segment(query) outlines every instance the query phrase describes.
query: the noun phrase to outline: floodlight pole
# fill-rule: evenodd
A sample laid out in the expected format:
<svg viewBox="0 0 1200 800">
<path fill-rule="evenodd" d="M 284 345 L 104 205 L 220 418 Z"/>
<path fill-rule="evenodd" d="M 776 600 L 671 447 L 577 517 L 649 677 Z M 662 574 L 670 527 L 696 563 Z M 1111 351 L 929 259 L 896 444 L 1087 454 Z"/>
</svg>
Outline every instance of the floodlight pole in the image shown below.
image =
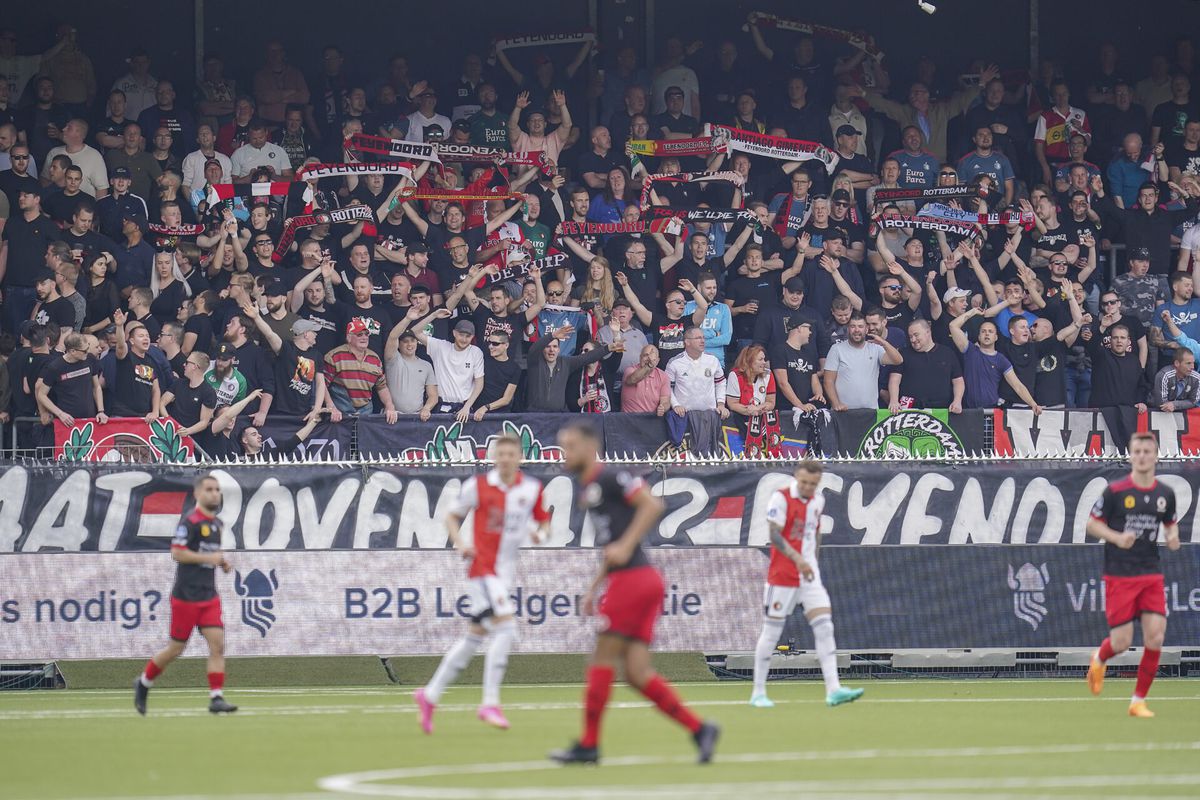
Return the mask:
<svg viewBox="0 0 1200 800">
<path fill-rule="evenodd" d="M 1039 65 L 1040 33 L 1040 0 L 1029 0 L 1029 67 L 1032 76 L 1037 77 Z"/>
</svg>

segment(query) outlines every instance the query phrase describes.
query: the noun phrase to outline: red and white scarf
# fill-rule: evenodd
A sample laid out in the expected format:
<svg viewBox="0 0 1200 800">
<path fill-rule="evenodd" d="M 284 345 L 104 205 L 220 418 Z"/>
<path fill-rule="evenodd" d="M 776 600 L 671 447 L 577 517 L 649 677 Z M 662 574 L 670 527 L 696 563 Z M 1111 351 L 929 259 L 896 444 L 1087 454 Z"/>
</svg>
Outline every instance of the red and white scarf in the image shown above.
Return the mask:
<svg viewBox="0 0 1200 800">
<path fill-rule="evenodd" d="M 512 152 L 497 148 L 469 145 L 456 145 L 443 143 L 438 145 L 438 155 L 442 162 L 499 162 L 503 164 L 522 166 L 534 166 L 545 171 L 553 166 L 543 151 Z"/>
<path fill-rule="evenodd" d="M 727 127 L 715 126 L 706 126 L 713 134 L 727 136 L 729 150 L 742 152 L 774 159 L 788 161 L 805 161 L 815 159 L 821 161 L 825 166 L 827 173 L 832 174 L 839 160 L 836 154 L 820 143 L 773 136 Z"/>
<path fill-rule="evenodd" d="M 873 196 L 873 201 L 876 206 L 887 202 L 958 199 L 968 199 L 982 197 L 987 193 L 977 186 L 968 184 L 958 184 L 951 186 L 943 186 L 927 188 L 904 188 L 876 189 Z"/>
<path fill-rule="evenodd" d="M 328 223 L 341 223 L 359 220 L 374 221 L 374 212 L 369 206 L 361 205 L 354 205 L 327 211 L 321 211 L 314 214 L 289 218 L 284 228 L 277 246 L 272 254 L 272 261 L 277 263 L 283 259 L 294 240 L 296 231 L 300 229 Z"/>
<path fill-rule="evenodd" d="M 703 156 L 718 152 L 728 152 L 728 138 L 710 135 L 702 137 L 670 140 L 651 140 L 635 139 L 628 142 L 629 151 L 634 155 L 641 156 Z"/>
</svg>

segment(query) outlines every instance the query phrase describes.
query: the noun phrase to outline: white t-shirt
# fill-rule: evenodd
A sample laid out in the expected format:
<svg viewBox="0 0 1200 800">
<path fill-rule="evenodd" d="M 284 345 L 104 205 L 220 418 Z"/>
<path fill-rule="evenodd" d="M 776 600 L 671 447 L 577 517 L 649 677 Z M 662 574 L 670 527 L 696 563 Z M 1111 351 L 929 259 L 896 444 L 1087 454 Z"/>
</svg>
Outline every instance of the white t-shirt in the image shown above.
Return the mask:
<svg viewBox="0 0 1200 800">
<path fill-rule="evenodd" d="M 231 161 L 232 174 L 236 177 L 245 177 L 259 167 L 269 166 L 274 169 L 276 177 L 281 176 L 284 171 L 290 171 L 292 166 L 283 149 L 279 146 L 269 142 L 260 148 L 255 147 L 248 143 L 241 146 L 234 152 Z"/>
<path fill-rule="evenodd" d="M 202 188 L 205 184 L 204 171 L 205 164 L 210 158 L 214 158 L 220 162 L 222 169 L 221 181 L 227 183 L 232 180 L 232 163 L 229 157 L 218 151 L 214 151 L 214 156 L 206 156 L 198 149 L 185 156 L 182 165 L 182 179 L 183 185 L 194 189 Z"/>
<path fill-rule="evenodd" d="M 663 71 L 654 80 L 652 87 L 652 114 L 661 114 L 666 110 L 665 93 L 666 89 L 672 86 L 678 86 L 684 91 L 684 100 L 683 111 L 684 115 L 692 115 L 693 103 L 699 94 L 699 82 L 695 71 L 688 67 L 679 65 Z"/>
<path fill-rule="evenodd" d="M 129 72 L 115 81 L 112 88 L 122 90 L 126 96 L 126 109 L 125 114 L 128 119 L 136 120 L 142 111 L 157 104 L 156 91 L 158 81 L 154 76 L 148 75 L 141 81 Z"/>
<path fill-rule="evenodd" d="M 460 351 L 450 342 L 430 336 L 427 340 L 427 351 L 433 365 L 440 397 L 446 403 L 461 403 L 466 401 L 472 393 L 475 379 L 484 377 L 484 359 L 482 351 L 473 344 Z"/>
<path fill-rule="evenodd" d="M 84 174 L 80 190 L 97 198 L 109 189 L 108 172 L 103 156 L 94 148 L 85 144 L 81 150 L 73 154 L 68 153 L 65 146 L 59 146 L 51 149 L 47 155 L 43 165 L 43 174 L 49 174 L 49 163 L 58 155 L 62 154 L 71 159 L 72 164 L 80 168 Z"/>
<path fill-rule="evenodd" d="M 851 409 L 877 409 L 879 405 L 879 369 L 885 350 L 879 345 L 869 341 L 856 348 L 847 341 L 835 343 L 829 350 L 824 369 L 837 372 L 836 389 L 839 400 Z"/>
<path fill-rule="evenodd" d="M 442 130 L 444 138 L 449 138 L 452 122 L 448 117 L 437 113 L 432 117 L 426 117 L 418 110 L 408 116 L 409 126 L 407 137 L 408 141 L 421 143 L 425 141 L 425 126 L 439 126 Z"/>
</svg>

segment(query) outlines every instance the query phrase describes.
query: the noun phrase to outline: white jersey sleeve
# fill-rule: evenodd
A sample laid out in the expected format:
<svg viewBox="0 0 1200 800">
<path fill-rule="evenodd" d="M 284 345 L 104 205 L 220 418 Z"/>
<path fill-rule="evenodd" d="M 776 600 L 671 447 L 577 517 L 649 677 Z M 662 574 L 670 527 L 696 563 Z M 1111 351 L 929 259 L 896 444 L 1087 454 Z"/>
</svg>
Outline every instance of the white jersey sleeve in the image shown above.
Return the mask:
<svg viewBox="0 0 1200 800">
<path fill-rule="evenodd" d="M 768 504 L 766 517 L 769 524 L 781 528 L 785 525 L 787 517 L 788 507 L 786 492 L 789 490 L 786 488 L 773 493 Z"/>
<path fill-rule="evenodd" d="M 451 509 L 451 513 L 459 518 L 463 518 L 470 512 L 478 507 L 479 502 L 478 481 L 478 477 L 473 477 L 463 482 L 461 487 L 457 501 Z"/>
</svg>

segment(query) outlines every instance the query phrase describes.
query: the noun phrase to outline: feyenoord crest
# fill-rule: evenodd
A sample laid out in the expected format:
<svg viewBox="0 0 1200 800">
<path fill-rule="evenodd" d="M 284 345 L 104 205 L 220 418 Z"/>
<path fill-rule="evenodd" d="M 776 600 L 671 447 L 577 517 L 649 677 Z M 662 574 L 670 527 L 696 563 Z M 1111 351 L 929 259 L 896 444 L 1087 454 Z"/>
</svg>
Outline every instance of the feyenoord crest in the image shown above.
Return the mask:
<svg viewBox="0 0 1200 800">
<path fill-rule="evenodd" d="M 860 457 L 877 459 L 958 457 L 967 455 L 963 445 L 949 424 L 932 413 L 921 411 L 904 411 L 894 414 L 881 409 L 877 422 L 865 435 L 860 445 L 859 452 Z"/>
</svg>

